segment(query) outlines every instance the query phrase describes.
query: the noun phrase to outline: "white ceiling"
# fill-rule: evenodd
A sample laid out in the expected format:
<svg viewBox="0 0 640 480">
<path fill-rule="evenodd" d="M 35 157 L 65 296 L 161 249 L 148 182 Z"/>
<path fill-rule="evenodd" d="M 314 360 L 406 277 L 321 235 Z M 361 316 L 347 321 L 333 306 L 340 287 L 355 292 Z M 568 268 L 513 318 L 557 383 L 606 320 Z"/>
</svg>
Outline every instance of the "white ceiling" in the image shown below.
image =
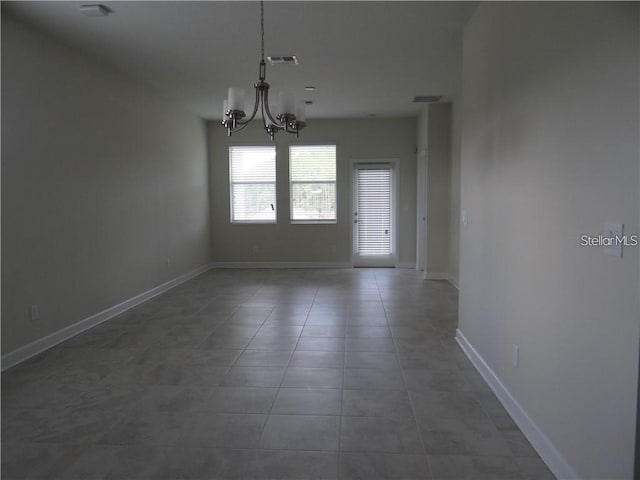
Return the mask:
<svg viewBox="0 0 640 480">
<path fill-rule="evenodd" d="M 444 95 L 446 100 L 459 91 L 462 29 L 475 7 L 476 2 L 406 2 L 386 1 L 370 2 L 270 1 L 265 3 L 265 55 L 297 55 L 300 65 L 267 65 L 267 78 L 274 96 L 282 89 L 292 89 L 297 97 L 315 101 L 307 110 L 308 118 L 358 118 L 374 114 L 380 117 L 415 116 L 423 106 L 411 102 L 415 95 Z M 88 18 L 80 13 L 79 6 L 98 2 L 3 2 L 3 9 L 95 57 L 102 62 L 151 87 L 162 96 L 179 101 L 194 113 L 208 119 L 219 119 L 228 86 L 243 86 L 249 95 L 257 78 L 260 55 L 260 3 L 243 1 L 211 2 L 102 1 L 114 14 L 100 18 Z M 302 89 L 308 85 L 317 86 L 316 92 L 308 93 Z"/>
</svg>

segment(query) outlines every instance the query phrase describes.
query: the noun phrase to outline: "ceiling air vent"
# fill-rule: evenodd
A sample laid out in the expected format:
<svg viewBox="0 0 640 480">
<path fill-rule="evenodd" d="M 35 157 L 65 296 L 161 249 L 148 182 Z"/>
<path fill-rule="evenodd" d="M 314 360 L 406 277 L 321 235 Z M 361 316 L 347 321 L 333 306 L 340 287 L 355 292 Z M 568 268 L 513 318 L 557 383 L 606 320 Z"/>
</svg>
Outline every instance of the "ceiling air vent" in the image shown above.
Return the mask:
<svg viewBox="0 0 640 480">
<path fill-rule="evenodd" d="M 413 99 L 413 103 L 432 103 L 440 101 L 443 97 L 440 95 L 433 95 L 429 96 L 415 96 Z"/>
<path fill-rule="evenodd" d="M 103 17 L 107 16 L 113 12 L 107 7 L 103 5 L 99 4 L 88 4 L 86 5 L 80 5 L 79 9 L 81 13 L 88 17 Z"/>
<path fill-rule="evenodd" d="M 295 65 L 299 64 L 297 57 L 294 55 L 290 55 L 286 56 L 268 56 L 267 58 L 271 65 Z"/>
</svg>

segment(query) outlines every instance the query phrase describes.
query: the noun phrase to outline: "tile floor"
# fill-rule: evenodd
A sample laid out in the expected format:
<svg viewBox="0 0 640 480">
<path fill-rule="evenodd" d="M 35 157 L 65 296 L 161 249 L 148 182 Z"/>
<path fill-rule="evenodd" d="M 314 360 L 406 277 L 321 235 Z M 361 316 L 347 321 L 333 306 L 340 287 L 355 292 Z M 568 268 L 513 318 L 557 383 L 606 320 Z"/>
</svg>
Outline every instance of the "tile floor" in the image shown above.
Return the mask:
<svg viewBox="0 0 640 480">
<path fill-rule="evenodd" d="M 422 280 L 416 271 L 387 269 L 298 270 L 213 270 L 13 368 L 2 374 L 2 479 L 156 479 L 345 479 L 550 479 L 554 478 L 453 340 L 457 319 L 457 293 L 447 282 Z"/>
</svg>

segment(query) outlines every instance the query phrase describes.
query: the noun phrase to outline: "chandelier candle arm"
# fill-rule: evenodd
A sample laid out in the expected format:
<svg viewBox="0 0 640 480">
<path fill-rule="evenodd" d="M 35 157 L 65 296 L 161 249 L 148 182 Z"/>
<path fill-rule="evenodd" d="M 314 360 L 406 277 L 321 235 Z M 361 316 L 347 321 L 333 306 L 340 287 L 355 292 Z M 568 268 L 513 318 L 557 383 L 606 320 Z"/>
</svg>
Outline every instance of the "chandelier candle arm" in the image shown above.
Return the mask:
<svg viewBox="0 0 640 480">
<path fill-rule="evenodd" d="M 296 106 L 295 112 L 295 116 L 298 121 L 301 122 L 305 122 L 306 120 L 306 106 L 304 102 L 300 101 L 299 101 Z"/>
<path fill-rule="evenodd" d="M 254 104 L 254 108 L 252 113 L 248 119 L 239 123 L 243 124 L 247 124 L 254 119 L 256 115 L 258 110 L 259 104 L 260 91 L 256 88 L 256 92 Z"/>
<path fill-rule="evenodd" d="M 249 118 L 242 120 L 246 117 L 245 110 L 245 91 L 241 88 L 231 87 L 228 91 L 228 97 L 223 103 L 223 118 L 221 123 L 227 130 L 229 137 L 234 132 L 242 130 L 250 122 L 255 118 L 259 109 L 262 115 L 264 128 L 274 141 L 274 135 L 280 130 L 298 135 L 300 130 L 306 127 L 304 105 L 295 102 L 293 95 L 289 92 L 280 93 L 280 112 L 274 117 L 268 104 L 269 96 L 269 85 L 266 81 L 266 65 L 264 59 L 264 1 L 260 0 L 261 11 L 261 59 L 259 69 L 259 80 L 254 84 L 255 94 L 255 101 L 253 111 Z"/>
<path fill-rule="evenodd" d="M 278 127 L 278 130 L 282 128 L 277 120 L 276 120 L 271 112 L 268 101 L 268 89 L 264 91 L 263 96 L 264 101 L 263 102 L 263 118 L 265 122 L 265 126 L 267 119 L 273 125 Z M 277 106 L 277 110 L 281 107 Z M 266 119 L 264 114 L 266 113 Z M 276 116 L 277 118 L 277 113 Z"/>
</svg>

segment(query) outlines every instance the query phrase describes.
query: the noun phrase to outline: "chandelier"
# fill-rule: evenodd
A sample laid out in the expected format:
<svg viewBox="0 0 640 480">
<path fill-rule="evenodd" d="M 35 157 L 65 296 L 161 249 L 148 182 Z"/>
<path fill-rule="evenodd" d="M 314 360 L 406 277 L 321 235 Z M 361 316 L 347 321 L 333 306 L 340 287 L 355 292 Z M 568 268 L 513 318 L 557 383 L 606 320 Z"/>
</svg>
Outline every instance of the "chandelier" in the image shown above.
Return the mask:
<svg viewBox="0 0 640 480">
<path fill-rule="evenodd" d="M 259 80 L 254 84 L 255 92 L 255 103 L 251 114 L 247 119 L 244 109 L 245 92 L 243 88 L 228 88 L 228 97 L 223 103 L 223 114 L 222 125 L 227 128 L 228 136 L 245 128 L 255 117 L 260 109 L 264 127 L 272 141 L 278 131 L 295 134 L 297 138 L 300 130 L 305 127 L 305 103 L 295 103 L 293 95 L 287 92 L 281 92 L 279 110 L 274 117 L 269 107 L 269 85 L 266 81 L 266 68 L 264 50 L 264 1 L 260 0 L 261 16 L 261 60 L 259 66 Z"/>
</svg>

